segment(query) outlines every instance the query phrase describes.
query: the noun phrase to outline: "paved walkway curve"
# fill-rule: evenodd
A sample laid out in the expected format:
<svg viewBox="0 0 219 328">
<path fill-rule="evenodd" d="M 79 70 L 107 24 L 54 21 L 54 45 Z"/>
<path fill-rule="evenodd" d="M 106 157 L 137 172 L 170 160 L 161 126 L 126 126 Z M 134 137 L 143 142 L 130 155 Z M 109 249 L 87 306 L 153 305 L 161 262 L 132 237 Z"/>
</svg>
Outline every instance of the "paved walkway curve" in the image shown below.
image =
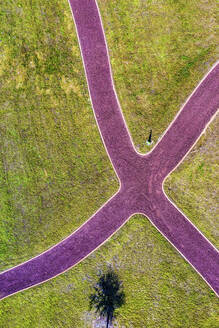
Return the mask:
<svg viewBox="0 0 219 328">
<path fill-rule="evenodd" d="M 0 298 L 4 298 L 15 293 L 46 281 L 64 272 L 81 261 L 109 238 L 135 213 L 141 213 L 147 216 L 151 222 L 194 268 L 217 294 L 219 293 L 219 256 L 216 249 L 167 197 L 163 190 L 163 181 L 167 176 L 183 159 L 200 136 L 216 112 L 219 105 L 219 94 L 216 90 L 219 79 L 219 63 L 215 66 L 202 81 L 190 97 L 153 151 L 146 155 L 139 155 L 134 148 L 129 133 L 122 115 L 113 84 L 106 43 L 98 8 L 95 0 L 69 0 L 76 26 L 84 65 L 94 112 L 104 144 L 120 181 L 120 190 L 78 229 L 65 239 L 45 252 L 17 266 L 5 271 L 0 274 Z"/>
</svg>

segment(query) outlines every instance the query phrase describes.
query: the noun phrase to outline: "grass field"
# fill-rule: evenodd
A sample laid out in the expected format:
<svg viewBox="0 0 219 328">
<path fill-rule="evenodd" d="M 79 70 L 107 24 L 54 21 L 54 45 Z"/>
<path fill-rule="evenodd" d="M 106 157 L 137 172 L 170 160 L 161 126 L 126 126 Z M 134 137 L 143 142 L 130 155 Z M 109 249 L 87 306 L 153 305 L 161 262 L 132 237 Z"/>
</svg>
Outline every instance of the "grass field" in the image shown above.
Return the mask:
<svg viewBox="0 0 219 328">
<path fill-rule="evenodd" d="M 1 241 L 0 245 L 1 269 L 6 266 L 18 263 L 29 257 L 39 253 L 60 240 L 71 232 L 84 221 L 106 201 L 118 188 L 118 183 L 103 146 L 97 129 L 91 108 L 85 78 L 70 10 L 67 1 L 58 1 L 54 3 L 42 1 L 22 1 L 17 7 L 7 0 L 2 7 L 3 24 L 1 35 L 2 58 L 1 83 L 2 88 L 1 97 L 0 127 L 1 139 L 1 162 L 0 177 L 1 218 L 0 225 Z"/>
<path fill-rule="evenodd" d="M 20 0 L 16 4 L 8 0 L 1 3 L 1 19 L 0 46 L 1 50 L 0 141 L 0 271 L 39 253 L 68 235 L 102 205 L 118 188 L 118 182 L 105 152 L 93 117 L 74 27 L 67 1 Z M 8 328 L 51 327 L 91 327 L 92 314 L 88 313 L 88 296 L 98 271 L 110 263 L 117 269 L 124 283 L 127 301 L 117 318 L 119 327 L 164 327 L 213 328 L 218 326 L 216 309 L 217 299 L 206 284 L 150 224 L 143 216 L 135 216 L 107 243 L 83 262 L 68 272 L 42 285 L 15 295 L 0 302 L 0 327 Z M 98 0 L 109 47 L 116 88 L 134 142 L 138 150 L 144 152 L 149 149 L 145 144 L 149 129 L 153 128 L 153 138 L 156 142 L 193 89 L 215 61 L 217 56 L 215 29 L 216 6 L 214 1 L 164 1 Z M 216 244 L 216 193 L 217 147 L 216 143 L 218 120 L 216 118 L 184 162 L 165 182 L 165 191 L 211 241 Z"/>
</svg>

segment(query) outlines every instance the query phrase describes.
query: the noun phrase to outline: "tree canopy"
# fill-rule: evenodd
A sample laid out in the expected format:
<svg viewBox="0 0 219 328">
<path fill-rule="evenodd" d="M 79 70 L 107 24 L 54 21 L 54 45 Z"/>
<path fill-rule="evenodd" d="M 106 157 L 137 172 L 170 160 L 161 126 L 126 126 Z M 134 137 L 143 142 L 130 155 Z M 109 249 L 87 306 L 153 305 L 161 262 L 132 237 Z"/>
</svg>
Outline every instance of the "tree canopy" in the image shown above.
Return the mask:
<svg viewBox="0 0 219 328">
<path fill-rule="evenodd" d="M 90 309 L 95 306 L 96 312 L 107 319 L 106 324 L 107 328 L 112 321 L 115 316 L 115 310 L 120 307 L 125 303 L 125 295 L 123 289 L 122 283 L 119 279 L 118 275 L 109 267 L 108 271 L 100 276 L 98 281 L 94 288 L 95 292 L 90 295 Z"/>
</svg>

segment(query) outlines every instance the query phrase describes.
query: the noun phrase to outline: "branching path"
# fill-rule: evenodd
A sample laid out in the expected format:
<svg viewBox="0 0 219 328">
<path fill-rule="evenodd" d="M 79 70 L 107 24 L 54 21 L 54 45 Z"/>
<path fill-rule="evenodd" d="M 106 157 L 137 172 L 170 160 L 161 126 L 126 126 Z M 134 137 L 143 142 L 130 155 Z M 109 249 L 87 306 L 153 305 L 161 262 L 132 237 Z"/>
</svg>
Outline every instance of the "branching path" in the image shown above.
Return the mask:
<svg viewBox="0 0 219 328">
<path fill-rule="evenodd" d="M 76 26 L 89 89 L 95 116 L 104 144 L 120 181 L 120 189 L 111 199 L 77 230 L 64 240 L 40 255 L 22 264 L 0 273 L 0 299 L 46 281 L 74 266 L 101 245 L 113 234 L 135 213 L 141 213 L 148 217 L 151 222 L 194 268 L 217 294 L 219 293 L 219 256 L 216 249 L 201 233 L 168 199 L 164 193 L 162 186 L 165 178 L 182 160 L 197 140 L 215 114 L 219 105 L 219 93 L 217 89 L 219 78 L 219 63 L 213 68 L 199 85 L 190 97 L 153 151 L 144 156 L 137 153 L 134 148 L 120 108 L 113 84 L 105 37 L 97 5 L 95 0 L 69 0 Z"/>
</svg>

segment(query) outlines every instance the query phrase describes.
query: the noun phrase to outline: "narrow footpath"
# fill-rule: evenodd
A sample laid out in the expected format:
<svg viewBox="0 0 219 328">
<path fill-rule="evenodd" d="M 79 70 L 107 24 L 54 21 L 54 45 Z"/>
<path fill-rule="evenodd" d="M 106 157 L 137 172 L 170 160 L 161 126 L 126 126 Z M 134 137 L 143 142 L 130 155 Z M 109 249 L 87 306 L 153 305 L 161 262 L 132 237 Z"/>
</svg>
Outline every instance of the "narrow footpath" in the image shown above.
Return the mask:
<svg viewBox="0 0 219 328">
<path fill-rule="evenodd" d="M 69 0 L 76 27 L 89 90 L 95 117 L 97 122 L 104 145 L 120 181 L 120 190 L 76 231 L 59 243 L 48 250 L 24 263 L 5 271 L 0 274 L 0 298 L 4 298 L 15 293 L 46 281 L 66 271 L 81 261 L 101 245 L 126 223 L 133 214 L 140 213 L 148 217 L 150 221 L 192 266 L 215 292 L 219 295 L 219 254 L 216 249 L 175 205 L 168 199 L 163 190 L 163 181 L 184 158 L 198 139 L 216 112 L 219 106 L 219 94 L 218 90 L 219 74 L 219 64 L 215 65 L 194 91 L 153 151 L 146 155 L 139 155 L 134 148 L 120 108 L 113 83 L 107 47 L 99 11 L 95 0 Z"/>
</svg>

